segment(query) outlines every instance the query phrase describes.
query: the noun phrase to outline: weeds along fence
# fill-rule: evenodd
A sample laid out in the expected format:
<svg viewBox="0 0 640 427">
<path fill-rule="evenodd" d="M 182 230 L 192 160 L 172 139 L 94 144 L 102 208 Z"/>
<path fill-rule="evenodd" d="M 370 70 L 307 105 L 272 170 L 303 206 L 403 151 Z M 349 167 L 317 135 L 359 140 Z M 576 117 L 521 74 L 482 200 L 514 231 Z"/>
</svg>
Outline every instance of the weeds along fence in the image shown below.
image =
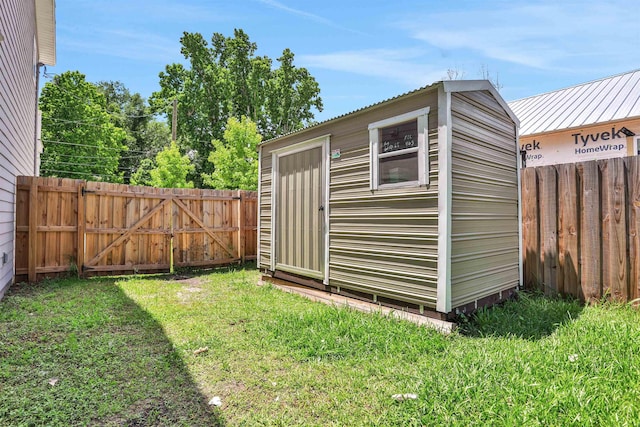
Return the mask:
<svg viewBox="0 0 640 427">
<path fill-rule="evenodd" d="M 542 288 L 548 293 L 560 293 L 574 296 L 586 301 L 607 298 L 623 301 L 633 300 L 640 296 L 640 157 L 629 157 L 523 169 L 522 174 L 522 203 L 524 282 L 527 288 Z"/>
<path fill-rule="evenodd" d="M 257 192 L 242 191 L 189 189 L 165 189 L 68 179 L 19 176 L 17 180 L 16 213 L 16 280 L 36 281 L 40 279 L 70 272 L 81 276 L 160 272 L 167 272 L 172 267 L 206 267 L 240 262 L 257 258 Z"/>
</svg>

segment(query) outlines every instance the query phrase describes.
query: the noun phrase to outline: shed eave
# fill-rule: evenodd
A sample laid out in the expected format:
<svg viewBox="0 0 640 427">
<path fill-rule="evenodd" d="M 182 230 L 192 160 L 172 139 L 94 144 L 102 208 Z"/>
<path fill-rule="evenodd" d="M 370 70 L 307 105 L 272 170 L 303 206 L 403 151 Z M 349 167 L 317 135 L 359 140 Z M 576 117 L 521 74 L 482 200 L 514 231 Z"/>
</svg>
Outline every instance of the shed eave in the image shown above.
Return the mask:
<svg viewBox="0 0 640 427">
<path fill-rule="evenodd" d="M 56 63 L 56 31 L 55 8 L 55 0 L 35 0 L 36 20 L 36 35 L 38 54 L 38 63 L 45 65 L 54 66 Z"/>
<path fill-rule="evenodd" d="M 402 100 L 402 99 L 422 93 L 430 92 L 437 89 L 443 82 L 439 81 L 432 84 L 379 102 L 361 108 L 348 113 L 343 114 L 309 126 L 302 129 L 290 132 L 261 142 L 260 145 L 262 146 L 270 144 L 292 136 L 297 136 L 316 129 L 322 126 L 325 126 L 349 119 L 368 112 L 391 105 Z"/>
</svg>

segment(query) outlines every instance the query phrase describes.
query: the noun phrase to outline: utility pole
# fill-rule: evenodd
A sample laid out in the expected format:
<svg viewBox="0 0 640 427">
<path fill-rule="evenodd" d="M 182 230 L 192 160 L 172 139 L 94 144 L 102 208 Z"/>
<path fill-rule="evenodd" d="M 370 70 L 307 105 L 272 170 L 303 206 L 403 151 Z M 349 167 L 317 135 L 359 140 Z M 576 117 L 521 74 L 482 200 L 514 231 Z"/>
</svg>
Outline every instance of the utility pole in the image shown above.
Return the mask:
<svg viewBox="0 0 640 427">
<path fill-rule="evenodd" d="M 176 142 L 177 138 L 177 106 L 178 104 L 177 99 L 174 99 L 173 102 L 172 123 L 172 141 Z"/>
</svg>

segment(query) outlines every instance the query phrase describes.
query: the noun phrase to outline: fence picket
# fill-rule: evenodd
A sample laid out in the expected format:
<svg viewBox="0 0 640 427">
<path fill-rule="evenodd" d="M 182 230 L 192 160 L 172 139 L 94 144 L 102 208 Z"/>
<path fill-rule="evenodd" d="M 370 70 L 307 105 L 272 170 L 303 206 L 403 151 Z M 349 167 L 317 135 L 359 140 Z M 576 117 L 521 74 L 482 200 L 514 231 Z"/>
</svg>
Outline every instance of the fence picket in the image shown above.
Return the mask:
<svg viewBox="0 0 640 427">
<path fill-rule="evenodd" d="M 626 179 L 628 192 L 627 201 L 627 205 L 629 208 L 629 215 L 628 230 L 629 240 L 628 244 L 629 250 L 629 299 L 633 300 L 640 297 L 640 157 L 634 156 L 625 158 L 625 162 L 627 173 Z"/>
<path fill-rule="evenodd" d="M 540 185 L 539 209 L 540 225 L 540 237 L 541 247 L 540 258 L 542 266 L 544 292 L 547 294 L 557 291 L 558 279 L 557 281 L 558 271 L 557 222 L 557 200 L 556 171 L 554 167 L 548 167 L 538 170 L 538 177 Z"/>
<path fill-rule="evenodd" d="M 523 286 L 527 289 L 532 289 L 538 287 L 542 282 L 542 276 L 540 266 L 540 246 L 538 224 L 539 226 L 538 207 L 537 175 L 535 168 L 528 168 L 523 170 L 522 177 L 522 212 L 523 246 L 524 282 Z"/>
<path fill-rule="evenodd" d="M 575 164 L 557 165 L 558 179 L 558 266 L 561 271 L 559 275 L 558 291 L 565 294 L 573 295 L 577 295 L 578 289 L 579 265 L 578 236 L 579 218 L 577 202 L 577 179 L 576 175 Z"/>
<path fill-rule="evenodd" d="M 624 182 L 624 163 L 622 158 L 613 158 L 606 161 L 598 161 L 601 170 L 602 182 L 601 186 L 602 202 L 602 252 L 603 292 L 615 300 L 622 301 L 627 300 L 628 296 L 627 285 L 628 285 L 627 272 L 626 216 L 625 209 L 626 204 Z"/>
</svg>

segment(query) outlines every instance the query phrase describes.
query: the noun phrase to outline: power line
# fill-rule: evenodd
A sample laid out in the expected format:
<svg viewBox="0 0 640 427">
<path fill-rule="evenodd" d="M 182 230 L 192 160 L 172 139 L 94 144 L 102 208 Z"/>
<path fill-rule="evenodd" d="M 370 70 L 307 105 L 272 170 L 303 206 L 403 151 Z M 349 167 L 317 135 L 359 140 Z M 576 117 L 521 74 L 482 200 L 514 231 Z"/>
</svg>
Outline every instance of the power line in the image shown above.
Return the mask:
<svg viewBox="0 0 640 427">
<path fill-rule="evenodd" d="M 48 162 L 53 163 L 57 165 L 81 166 L 86 167 L 94 167 L 97 165 L 94 163 L 87 163 L 67 162 L 55 160 L 51 160 L 46 162 Z M 120 167 L 116 168 L 121 171 L 131 171 L 134 169 L 132 168 Z"/>
<path fill-rule="evenodd" d="M 77 120 L 72 120 L 62 119 L 51 117 L 43 116 L 41 120 L 49 120 L 57 122 L 74 124 L 91 126 L 99 128 L 103 126 L 95 123 L 96 122 Z M 143 134 L 147 131 L 145 129 L 139 130 L 128 129 L 124 128 L 119 128 L 128 133 L 137 134 Z"/>
<path fill-rule="evenodd" d="M 94 173 L 88 172 L 72 171 L 68 171 L 52 169 L 41 168 L 41 172 L 55 173 L 59 173 L 69 175 L 92 176 L 90 177 L 113 178 L 111 177 L 120 178 L 118 177 L 120 176 L 111 174 L 112 175 Z"/>
<path fill-rule="evenodd" d="M 131 150 L 119 148 L 105 147 L 97 147 L 96 145 L 76 143 L 64 142 L 66 141 L 47 140 L 43 139 L 42 142 L 49 144 L 59 144 L 63 145 L 76 146 L 93 148 L 101 150 L 107 150 L 123 152 L 132 153 L 146 154 L 149 152 L 136 150 Z"/>
<path fill-rule="evenodd" d="M 44 151 L 40 155 L 54 156 L 58 157 L 77 158 L 79 155 L 67 154 L 63 154 L 61 153 Z M 92 156 L 82 155 L 82 159 L 111 159 L 111 157 L 105 156 Z M 142 159 L 139 155 L 137 156 L 119 156 L 119 160 Z M 154 152 L 142 152 L 145 154 L 154 155 Z"/>
</svg>

